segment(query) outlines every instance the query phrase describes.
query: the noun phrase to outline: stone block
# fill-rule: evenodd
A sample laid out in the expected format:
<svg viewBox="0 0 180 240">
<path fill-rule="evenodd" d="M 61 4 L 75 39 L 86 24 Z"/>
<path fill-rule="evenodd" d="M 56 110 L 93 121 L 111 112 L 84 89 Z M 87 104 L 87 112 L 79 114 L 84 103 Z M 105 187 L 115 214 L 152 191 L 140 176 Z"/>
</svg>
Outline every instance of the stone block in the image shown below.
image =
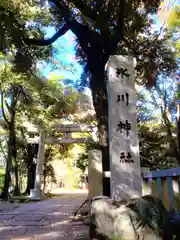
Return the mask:
<svg viewBox="0 0 180 240">
<path fill-rule="evenodd" d="M 99 197 L 92 200 L 90 216 L 90 239 L 97 240 L 107 239 L 112 240 L 116 239 L 121 240 L 133 240 L 137 239 L 150 240 L 173 240 L 168 226 L 168 215 L 162 201 L 152 196 L 144 196 L 141 198 L 137 198 L 126 200 L 122 200 L 117 202 L 110 198 Z"/>
</svg>

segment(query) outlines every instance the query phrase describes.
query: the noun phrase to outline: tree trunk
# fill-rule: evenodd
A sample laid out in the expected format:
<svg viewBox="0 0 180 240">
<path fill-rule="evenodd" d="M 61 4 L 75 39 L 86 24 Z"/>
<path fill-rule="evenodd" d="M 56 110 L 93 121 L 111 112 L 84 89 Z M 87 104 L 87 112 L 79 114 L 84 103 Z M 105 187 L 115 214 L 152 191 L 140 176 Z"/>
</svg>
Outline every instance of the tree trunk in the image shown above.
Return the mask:
<svg viewBox="0 0 180 240">
<path fill-rule="evenodd" d="M 30 190 L 33 189 L 34 189 L 35 181 L 36 165 L 37 164 L 33 162 L 33 159 L 37 157 L 38 145 L 36 145 L 28 144 L 27 151 L 28 154 L 27 159 L 28 172 L 27 183 L 27 187 L 25 193 L 25 194 L 30 194 Z"/>
<path fill-rule="evenodd" d="M 105 63 L 101 62 L 97 63 L 96 61 L 96 68 L 94 68 L 91 71 L 90 87 L 92 92 L 94 108 L 95 108 L 96 115 L 98 126 L 100 143 L 102 152 L 102 162 L 103 172 L 108 171 L 110 171 L 109 153 L 109 149 L 108 128 L 108 111 L 107 90 L 106 78 L 105 69 Z M 105 177 L 103 179 L 103 195 L 108 196 L 110 196 L 110 179 Z"/>
<path fill-rule="evenodd" d="M 32 175 L 31 166 L 33 161 L 32 146 L 33 145 L 28 144 L 27 149 L 27 186 L 24 194 L 26 195 L 27 194 L 29 195 L 30 194 L 30 190 L 32 186 Z"/>
<path fill-rule="evenodd" d="M 177 116 L 177 120 L 176 118 L 177 122 L 177 151 L 176 155 L 177 161 L 179 164 L 180 167 L 180 105 L 178 102 L 177 107 L 177 111 L 176 109 Z M 179 192 L 180 194 L 180 177 L 178 177 L 178 182 Z"/>
<path fill-rule="evenodd" d="M 12 153 L 14 162 L 14 167 L 15 181 L 15 185 L 14 194 L 16 195 L 20 195 L 19 182 L 19 171 L 17 159 L 17 155 L 16 140 L 16 133 L 14 128 L 13 141 L 13 149 Z"/>
<path fill-rule="evenodd" d="M 180 105 L 178 102 L 177 107 L 177 141 L 179 156 L 177 157 L 179 157 L 178 161 L 180 164 Z"/>
<path fill-rule="evenodd" d="M 10 88 L 11 96 L 11 103 L 9 106 L 8 104 L 6 100 L 5 100 L 6 96 L 5 97 L 2 91 L 1 95 L 2 107 L 3 116 L 8 125 L 9 129 L 8 150 L 7 162 L 6 167 L 6 171 L 3 190 L 1 196 L 4 200 L 8 200 L 9 194 L 9 187 L 11 180 L 12 162 L 14 156 L 15 166 L 16 188 L 17 192 L 19 189 L 18 169 L 16 163 L 16 158 L 17 154 L 16 143 L 15 123 L 15 119 L 16 109 L 17 102 L 19 98 L 19 89 L 16 85 L 12 85 Z M 5 101 L 6 105 L 7 108 L 9 113 L 9 120 L 6 118 L 4 110 L 4 106 L 3 102 Z"/>
<path fill-rule="evenodd" d="M 20 196 L 19 182 L 19 170 L 17 160 L 15 160 L 14 167 L 15 181 L 14 195 L 18 196 L 19 194 Z"/>
<path fill-rule="evenodd" d="M 8 199 L 9 193 L 9 189 L 11 178 L 10 173 L 11 175 L 12 165 L 13 152 L 14 144 L 14 137 L 15 113 L 16 112 L 12 111 L 11 117 L 9 125 L 9 131 L 8 148 L 8 152 L 6 168 L 6 172 L 5 176 L 4 183 L 3 191 L 1 197 L 5 200 L 7 201 Z"/>
<path fill-rule="evenodd" d="M 44 194 L 45 193 L 46 187 L 46 179 L 47 177 L 44 171 L 43 178 L 43 184 L 44 182 L 43 189 Z M 45 169 L 45 166 L 44 167 Z"/>
<path fill-rule="evenodd" d="M 177 166 L 180 166 L 180 153 L 177 141 L 175 140 L 173 136 L 171 124 L 167 116 L 166 112 L 164 112 L 161 110 L 163 120 L 166 128 L 167 134 L 170 140 L 169 139 L 170 143 L 170 148 L 173 149 L 175 158 L 176 158 L 176 162 Z M 177 118 L 177 120 L 177 133 L 178 131 L 178 125 L 179 123 Z M 178 136 L 178 133 L 177 134 Z"/>
</svg>

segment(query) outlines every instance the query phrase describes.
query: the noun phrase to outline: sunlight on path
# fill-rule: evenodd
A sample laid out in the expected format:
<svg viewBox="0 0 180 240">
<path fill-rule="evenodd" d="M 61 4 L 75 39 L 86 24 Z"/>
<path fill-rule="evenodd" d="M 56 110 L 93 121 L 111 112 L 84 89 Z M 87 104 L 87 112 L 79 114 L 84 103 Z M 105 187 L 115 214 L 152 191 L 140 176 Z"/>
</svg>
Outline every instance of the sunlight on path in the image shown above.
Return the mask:
<svg viewBox="0 0 180 240">
<path fill-rule="evenodd" d="M 88 239 L 88 229 L 79 222 L 71 223 L 72 216 L 74 212 L 80 205 L 87 195 L 83 194 L 73 193 L 75 194 L 65 194 L 61 196 L 36 203 L 29 203 L 17 209 L 12 210 L 5 212 L 5 211 L 0 213 L 0 239 L 3 240 L 36 240 L 51 240 L 60 239 L 65 240 L 76 239 L 74 240 L 83 239 Z"/>
</svg>

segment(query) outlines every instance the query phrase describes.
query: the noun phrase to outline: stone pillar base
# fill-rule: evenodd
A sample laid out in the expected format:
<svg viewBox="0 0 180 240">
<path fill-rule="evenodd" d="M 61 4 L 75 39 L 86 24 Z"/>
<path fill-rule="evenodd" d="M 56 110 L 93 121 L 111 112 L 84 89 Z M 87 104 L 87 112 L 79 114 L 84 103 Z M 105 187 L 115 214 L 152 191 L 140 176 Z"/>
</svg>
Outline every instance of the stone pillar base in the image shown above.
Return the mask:
<svg viewBox="0 0 180 240">
<path fill-rule="evenodd" d="M 37 200 L 37 201 L 42 199 L 43 197 L 43 196 L 42 192 L 36 189 L 31 189 L 30 194 L 30 198 L 33 200 Z"/>
</svg>

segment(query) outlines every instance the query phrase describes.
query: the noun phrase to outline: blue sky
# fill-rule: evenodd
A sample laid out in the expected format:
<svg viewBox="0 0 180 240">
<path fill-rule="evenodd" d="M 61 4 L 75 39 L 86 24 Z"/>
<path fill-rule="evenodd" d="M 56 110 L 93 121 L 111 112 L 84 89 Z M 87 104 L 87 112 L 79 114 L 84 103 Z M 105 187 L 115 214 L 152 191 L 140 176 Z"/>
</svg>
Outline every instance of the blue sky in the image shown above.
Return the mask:
<svg viewBox="0 0 180 240">
<path fill-rule="evenodd" d="M 54 64 L 54 66 L 50 63 L 49 64 L 45 63 L 42 63 L 43 67 L 43 75 L 49 78 L 57 76 L 58 79 L 58 75 L 60 80 L 62 80 L 62 78 L 67 79 L 71 79 L 74 83 L 75 84 L 79 80 L 83 69 L 82 68 L 75 58 L 75 43 L 76 45 L 75 39 L 75 35 L 70 31 L 68 31 L 65 35 L 61 36 L 57 41 L 52 44 L 53 48 L 52 52 L 52 56 L 51 60 Z M 50 37 L 56 32 L 55 28 L 51 27 L 44 29 L 45 33 L 46 31 L 45 38 L 49 38 Z M 56 65 L 57 69 L 54 68 Z"/>
<path fill-rule="evenodd" d="M 83 69 L 81 65 L 80 65 L 75 57 L 75 53 L 76 37 L 71 31 L 69 31 L 64 35 L 62 36 L 56 41 L 52 44 L 53 48 L 51 61 L 56 64 L 53 64 L 45 62 L 38 63 L 39 66 L 43 75 L 44 76 L 49 79 L 51 78 L 55 78 L 60 80 L 60 82 L 66 86 L 78 86 L 80 83 L 80 77 L 83 71 Z M 44 28 L 45 36 L 45 38 L 50 38 L 56 32 L 55 28 L 51 27 L 47 28 Z M 84 90 L 84 93 L 91 97 L 91 92 L 90 90 L 87 86 Z M 56 70 L 54 67 L 55 65 L 57 68 Z"/>
</svg>

